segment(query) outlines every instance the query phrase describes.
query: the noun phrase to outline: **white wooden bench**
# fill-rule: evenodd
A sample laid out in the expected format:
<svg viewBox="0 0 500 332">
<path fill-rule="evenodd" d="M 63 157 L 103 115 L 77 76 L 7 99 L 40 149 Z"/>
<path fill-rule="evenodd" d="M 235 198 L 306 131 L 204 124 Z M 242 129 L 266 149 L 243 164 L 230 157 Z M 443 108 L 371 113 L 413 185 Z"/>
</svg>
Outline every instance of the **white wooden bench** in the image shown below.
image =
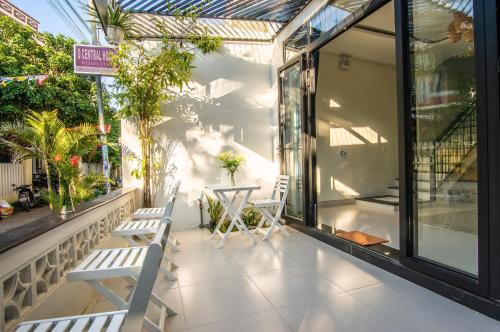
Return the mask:
<svg viewBox="0 0 500 332">
<path fill-rule="evenodd" d="M 289 235 L 285 228 L 280 224 L 280 216 L 286 204 L 286 200 L 289 189 L 289 176 L 285 175 L 279 175 L 274 186 L 271 198 L 251 201 L 248 204 L 252 205 L 260 211 L 263 216 L 255 230 L 265 235 L 264 236 L 263 240 L 267 240 L 272 234 L 275 227 L 287 236 Z M 270 224 L 269 228 L 264 228 L 266 222 L 267 220 Z M 274 212 L 274 215 L 271 213 Z"/>
<path fill-rule="evenodd" d="M 170 310 L 162 301 L 159 322 L 155 323 L 145 316 L 146 312 L 152 294 L 152 290 L 158 273 L 170 228 L 170 222 L 164 222 L 150 246 L 135 251 L 135 254 L 124 255 L 122 251 L 113 255 L 120 258 L 115 259 L 111 266 L 114 266 L 115 271 L 129 267 L 133 270 L 133 274 L 138 276 L 134 279 L 136 285 L 130 296 L 130 301 L 125 304 L 121 310 L 94 314 L 23 322 L 17 326 L 15 332 L 60 332 L 64 331 L 79 332 L 92 332 L 103 331 L 112 332 L 116 331 L 129 332 L 141 331 L 142 327 L 149 331 L 158 332 L 163 331 L 166 317 Z M 99 257 L 99 263 L 94 265 L 101 266 L 111 257 L 111 252 L 107 252 L 105 257 L 101 254 L 95 255 L 93 260 L 86 259 L 84 265 L 93 265 Z M 137 271 L 137 263 L 141 259 L 143 268 Z"/>
</svg>

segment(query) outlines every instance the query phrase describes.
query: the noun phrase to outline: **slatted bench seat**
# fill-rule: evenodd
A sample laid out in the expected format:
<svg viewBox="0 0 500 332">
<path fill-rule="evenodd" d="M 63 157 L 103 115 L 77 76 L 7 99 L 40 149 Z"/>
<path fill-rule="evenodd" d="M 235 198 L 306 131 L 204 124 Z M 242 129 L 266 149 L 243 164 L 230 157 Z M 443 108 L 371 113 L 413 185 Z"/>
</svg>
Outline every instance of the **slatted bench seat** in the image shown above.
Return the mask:
<svg viewBox="0 0 500 332">
<path fill-rule="evenodd" d="M 67 273 L 67 281 L 76 281 L 85 280 L 90 278 L 94 278 L 98 275 L 99 279 L 114 278 L 130 276 L 138 276 L 143 266 L 144 260 L 147 250 L 148 246 L 134 247 L 113 249 L 95 250 L 82 262 L 73 270 Z"/>
<path fill-rule="evenodd" d="M 161 218 L 165 212 L 165 208 L 159 207 L 155 207 L 157 208 L 141 208 L 137 210 L 132 214 L 132 218 L 135 219 L 144 219 L 157 218 Z"/>
<path fill-rule="evenodd" d="M 161 219 L 151 219 L 149 220 L 133 221 L 125 222 L 121 224 L 111 232 L 112 236 L 128 236 L 147 235 L 156 233 L 160 225 Z"/>
<path fill-rule="evenodd" d="M 138 236 L 147 243 L 149 243 L 146 239 L 147 235 L 156 233 L 160 219 L 164 217 L 172 217 L 173 205 L 169 208 L 168 204 L 170 201 L 175 202 L 181 182 L 177 181 L 168 187 L 167 192 L 167 203 L 165 207 L 149 208 L 144 208 L 136 210 L 132 215 L 133 220 L 130 220 L 119 225 L 116 229 L 112 231 L 112 235 L 124 237 L 132 246 L 138 246 L 137 242 L 133 240 L 133 236 Z M 171 236 L 169 236 L 168 243 L 175 251 L 179 251 L 177 245 L 181 243 Z"/>
<path fill-rule="evenodd" d="M 72 332 L 95 331 L 118 332 L 122 326 L 128 310 L 122 310 L 120 311 L 109 312 L 87 315 L 57 318 L 50 320 L 41 320 L 22 323 L 17 327 L 16 332 L 44 332 L 48 331 L 55 332 L 63 332 L 70 331 Z"/>
</svg>

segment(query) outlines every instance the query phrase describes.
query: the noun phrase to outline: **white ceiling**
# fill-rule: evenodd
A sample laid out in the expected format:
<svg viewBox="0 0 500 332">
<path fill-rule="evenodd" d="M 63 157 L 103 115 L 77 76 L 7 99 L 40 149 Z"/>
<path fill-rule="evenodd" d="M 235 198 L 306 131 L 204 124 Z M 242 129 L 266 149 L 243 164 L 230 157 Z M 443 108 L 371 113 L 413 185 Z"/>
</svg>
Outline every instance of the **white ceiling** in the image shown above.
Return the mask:
<svg viewBox="0 0 500 332">
<path fill-rule="evenodd" d="M 333 54 L 348 54 L 355 58 L 387 65 L 395 66 L 395 40 L 393 36 L 388 35 L 356 28 L 352 28 L 330 42 L 321 48 L 321 52 L 325 52 Z M 392 1 L 359 23 L 358 25 L 391 32 L 395 31 L 394 22 L 394 8 L 393 1 Z"/>
</svg>

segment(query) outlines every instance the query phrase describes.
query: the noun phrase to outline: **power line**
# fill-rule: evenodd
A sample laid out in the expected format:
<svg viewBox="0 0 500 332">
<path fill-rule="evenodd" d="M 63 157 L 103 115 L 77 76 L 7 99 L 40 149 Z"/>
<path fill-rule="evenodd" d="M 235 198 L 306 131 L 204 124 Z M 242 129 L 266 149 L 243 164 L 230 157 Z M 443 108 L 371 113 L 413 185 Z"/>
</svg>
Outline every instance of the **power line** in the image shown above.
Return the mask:
<svg viewBox="0 0 500 332">
<path fill-rule="evenodd" d="M 60 0 L 56 0 L 55 4 L 56 3 L 64 14 L 71 22 L 75 28 L 79 31 L 81 37 L 84 37 L 81 39 L 88 40 L 87 35 L 81 30 L 80 25 L 76 23 L 71 14 L 67 11 L 66 7 L 61 4 Z"/>
<path fill-rule="evenodd" d="M 69 0 L 64 0 L 64 1 L 78 19 L 83 25 L 90 34 L 91 32 L 91 30 L 89 25 L 87 21 L 83 18 L 82 17 L 79 11 L 73 6 Z"/>
<path fill-rule="evenodd" d="M 88 37 L 80 28 L 79 24 L 77 24 L 73 18 L 68 12 L 66 8 L 57 0 L 46 0 L 56 13 L 63 21 L 66 25 L 76 36 L 85 41 L 89 41 Z"/>
<path fill-rule="evenodd" d="M 47 1 L 52 8 L 56 13 L 63 21 L 68 28 L 77 36 L 81 39 L 83 37 L 82 32 L 77 28 L 79 27 L 75 26 L 63 11 L 54 0 L 47 0 Z"/>
</svg>

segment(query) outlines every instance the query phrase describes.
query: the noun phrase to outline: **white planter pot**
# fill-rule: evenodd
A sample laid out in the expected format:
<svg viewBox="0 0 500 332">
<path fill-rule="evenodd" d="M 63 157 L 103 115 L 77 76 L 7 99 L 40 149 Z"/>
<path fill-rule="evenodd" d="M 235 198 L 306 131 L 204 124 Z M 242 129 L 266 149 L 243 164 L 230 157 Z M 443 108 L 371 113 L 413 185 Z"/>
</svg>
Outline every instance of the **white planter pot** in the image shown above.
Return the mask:
<svg viewBox="0 0 500 332">
<path fill-rule="evenodd" d="M 115 26 L 107 26 L 106 31 L 106 39 L 108 43 L 115 45 L 117 45 L 123 42 L 125 38 L 125 32 L 122 28 Z"/>
</svg>

